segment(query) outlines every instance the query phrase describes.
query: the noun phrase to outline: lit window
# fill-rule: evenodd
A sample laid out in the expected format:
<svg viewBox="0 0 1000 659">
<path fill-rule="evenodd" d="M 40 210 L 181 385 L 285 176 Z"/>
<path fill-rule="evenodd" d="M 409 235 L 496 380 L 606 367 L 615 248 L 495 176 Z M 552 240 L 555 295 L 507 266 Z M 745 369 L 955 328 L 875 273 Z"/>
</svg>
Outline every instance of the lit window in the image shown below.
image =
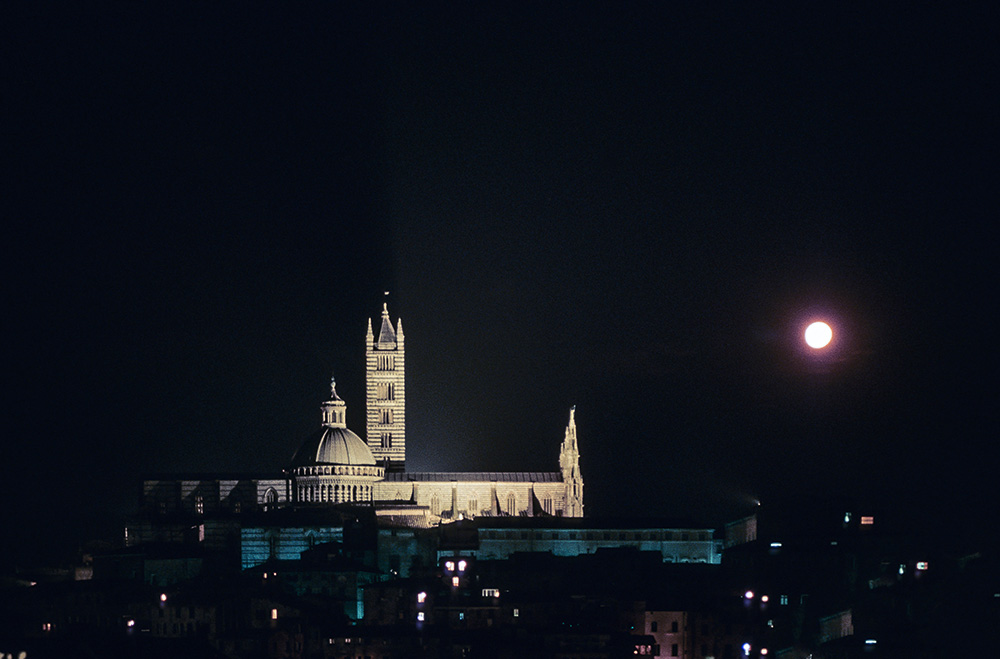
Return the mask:
<svg viewBox="0 0 1000 659">
<path fill-rule="evenodd" d="M 167 596 L 165 593 L 161 593 L 159 598 L 161 602 L 166 602 L 167 600 Z"/>
<path fill-rule="evenodd" d="M 204 513 L 204 500 L 202 496 L 197 496 L 195 500 L 196 513 L 200 515 Z"/>
<path fill-rule="evenodd" d="M 782 543 L 780 542 L 771 542 L 770 545 L 771 548 L 780 548 L 782 547 Z"/>
<path fill-rule="evenodd" d="M 46 632 L 48 632 L 52 630 L 52 624 L 47 622 L 42 624 L 42 630 Z"/>
<path fill-rule="evenodd" d="M 518 608 L 514 608 L 513 611 L 513 617 L 519 617 L 519 610 Z"/>
<path fill-rule="evenodd" d="M 743 651 L 745 655 L 749 655 L 749 654 L 751 650 L 751 645 L 748 643 L 744 643 L 742 646 Z"/>
<path fill-rule="evenodd" d="M 463 612 L 459 612 L 459 619 L 460 621 L 464 621 L 465 617 L 465 613 Z"/>
<path fill-rule="evenodd" d="M 460 582 L 460 580 L 458 576 L 454 576 L 453 578 L 452 576 L 452 586 L 454 587 L 458 587 Z"/>
<path fill-rule="evenodd" d="M 467 562 L 464 560 L 460 560 L 458 563 L 458 571 L 460 572 L 464 572 L 467 566 Z"/>
<path fill-rule="evenodd" d="M 877 640 L 875 639 L 866 639 L 865 642 L 866 645 L 875 645 L 877 644 Z"/>
<path fill-rule="evenodd" d="M 421 622 L 425 621 L 425 613 L 421 611 L 417 613 L 417 620 Z"/>
<path fill-rule="evenodd" d="M 493 588 L 487 588 L 482 590 L 482 597 L 500 597 L 500 590 Z"/>
<path fill-rule="evenodd" d="M 278 611 L 276 608 L 272 608 L 270 614 L 271 620 L 277 620 L 278 616 Z"/>
<path fill-rule="evenodd" d="M 922 561 L 921 562 L 917 562 L 916 567 L 917 571 L 924 571 L 928 569 L 928 562 Z"/>
<path fill-rule="evenodd" d="M 452 561 L 447 561 L 445 564 L 445 570 L 451 572 L 455 570 L 455 563 Z"/>
<path fill-rule="evenodd" d="M 874 517 L 872 516 L 862 516 L 861 519 L 861 525 L 873 525 L 874 523 Z"/>
<path fill-rule="evenodd" d="M 128 619 L 126 623 L 127 627 L 131 628 L 135 626 L 135 620 L 133 619 Z"/>
<path fill-rule="evenodd" d="M 780 598 L 780 604 L 783 605 L 788 605 L 788 596 L 786 595 L 781 595 Z"/>
<path fill-rule="evenodd" d="M 426 592 L 419 592 L 417 596 L 417 602 L 420 603 L 424 603 L 426 600 L 427 595 Z"/>
</svg>

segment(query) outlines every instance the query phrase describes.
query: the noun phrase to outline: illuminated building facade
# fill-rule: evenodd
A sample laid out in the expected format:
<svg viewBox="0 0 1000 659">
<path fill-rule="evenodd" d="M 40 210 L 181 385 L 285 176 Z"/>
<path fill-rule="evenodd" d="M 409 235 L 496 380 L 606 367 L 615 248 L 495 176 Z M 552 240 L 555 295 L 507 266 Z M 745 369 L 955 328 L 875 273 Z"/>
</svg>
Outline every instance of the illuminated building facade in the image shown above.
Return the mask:
<svg viewBox="0 0 1000 659">
<path fill-rule="evenodd" d="M 574 407 L 570 414 L 559 456 L 559 472 L 405 472 L 406 431 L 405 426 L 405 363 L 404 340 L 401 318 L 393 326 L 387 306 L 383 305 L 379 333 L 376 337 L 369 319 L 366 337 L 367 444 L 345 426 L 346 406 L 333 389 L 330 401 L 323 404 L 323 429 L 304 443 L 296 454 L 291 468 L 293 500 L 299 504 L 373 503 L 387 516 L 409 518 L 410 523 L 420 526 L 482 516 L 507 516 L 530 517 L 538 515 L 583 517 L 583 478 L 580 470 Z"/>
<path fill-rule="evenodd" d="M 377 338 L 369 319 L 366 337 L 366 441 L 350 430 L 347 424 L 347 406 L 331 383 L 330 399 L 321 404 L 321 427 L 301 444 L 283 474 L 251 475 L 210 474 L 146 478 L 143 484 L 139 518 L 129 525 L 129 544 L 151 541 L 179 541 L 196 534 L 197 541 L 220 547 L 239 542 L 241 521 L 244 514 L 264 513 L 280 509 L 318 509 L 345 504 L 371 506 L 385 525 L 425 527 L 447 522 L 480 517 L 583 517 L 583 481 L 579 463 L 575 409 L 571 410 L 559 454 L 558 470 L 540 472 L 405 472 L 406 443 L 404 338 L 401 319 L 394 326 L 384 304 Z"/>
</svg>

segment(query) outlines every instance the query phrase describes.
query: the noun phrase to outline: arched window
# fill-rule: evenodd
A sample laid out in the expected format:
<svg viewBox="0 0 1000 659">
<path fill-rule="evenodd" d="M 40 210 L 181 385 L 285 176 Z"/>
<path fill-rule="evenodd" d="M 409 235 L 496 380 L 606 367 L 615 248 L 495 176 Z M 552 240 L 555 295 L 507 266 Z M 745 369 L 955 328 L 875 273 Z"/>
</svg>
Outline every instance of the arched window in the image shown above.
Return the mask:
<svg viewBox="0 0 1000 659">
<path fill-rule="evenodd" d="M 264 495 L 263 500 L 263 505 L 265 512 L 272 510 L 275 504 L 277 499 L 277 495 L 276 491 L 272 488 L 268 488 Z"/>
<path fill-rule="evenodd" d="M 547 496 L 542 500 L 542 506 L 545 513 L 551 515 L 553 507 L 553 501 L 551 497 Z"/>
<path fill-rule="evenodd" d="M 338 483 L 334 487 L 334 498 L 335 502 L 340 503 L 341 501 L 341 487 Z"/>
<path fill-rule="evenodd" d="M 358 500 L 357 495 L 357 487 L 355 484 L 352 489 L 352 502 Z"/>
<path fill-rule="evenodd" d="M 476 498 L 470 498 L 467 511 L 469 515 L 477 515 L 479 511 L 478 502 Z"/>
<path fill-rule="evenodd" d="M 512 516 L 515 514 L 516 504 L 516 499 L 514 493 L 510 493 L 507 497 L 506 514 Z"/>
</svg>

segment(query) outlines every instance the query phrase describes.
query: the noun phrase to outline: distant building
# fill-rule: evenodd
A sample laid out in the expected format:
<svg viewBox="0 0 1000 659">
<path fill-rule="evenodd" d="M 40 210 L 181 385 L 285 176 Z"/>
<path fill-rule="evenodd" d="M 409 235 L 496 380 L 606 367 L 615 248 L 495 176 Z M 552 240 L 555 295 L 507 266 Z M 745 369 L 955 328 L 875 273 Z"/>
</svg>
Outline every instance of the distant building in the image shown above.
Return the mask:
<svg viewBox="0 0 1000 659">
<path fill-rule="evenodd" d="M 574 408 L 571 412 L 560 449 L 558 470 L 549 472 L 406 472 L 405 349 L 401 319 L 394 328 L 384 304 L 377 338 L 369 320 L 365 339 L 367 380 L 366 441 L 347 427 L 347 406 L 331 381 L 330 399 L 321 404 L 321 427 L 303 442 L 284 471 L 258 475 L 200 474 L 187 477 L 151 477 L 143 481 L 139 517 L 127 528 L 127 545 L 152 542 L 197 542 L 210 549 L 229 549 L 251 543 L 250 555 L 258 556 L 256 530 L 246 529 L 246 516 L 288 508 L 305 509 L 363 505 L 372 506 L 387 525 L 425 527 L 445 522 L 482 517 L 583 517 L 583 490 Z M 255 522 L 251 527 L 258 530 L 266 526 Z M 243 550 L 244 567 L 249 555 Z"/>
</svg>

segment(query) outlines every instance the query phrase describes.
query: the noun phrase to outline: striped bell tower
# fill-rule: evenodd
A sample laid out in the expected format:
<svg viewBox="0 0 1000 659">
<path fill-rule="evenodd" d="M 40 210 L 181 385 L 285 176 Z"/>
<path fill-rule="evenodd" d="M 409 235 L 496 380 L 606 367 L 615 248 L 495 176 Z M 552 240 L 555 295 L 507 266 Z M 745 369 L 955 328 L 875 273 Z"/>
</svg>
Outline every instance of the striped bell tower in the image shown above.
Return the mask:
<svg viewBox="0 0 1000 659">
<path fill-rule="evenodd" d="M 367 424 L 366 441 L 377 463 L 392 471 L 403 471 L 405 466 L 405 384 L 404 335 L 400 318 L 394 329 L 385 303 L 382 312 L 380 329 L 377 339 L 374 334 L 372 320 L 368 321 L 366 340 L 366 374 Z"/>
</svg>

